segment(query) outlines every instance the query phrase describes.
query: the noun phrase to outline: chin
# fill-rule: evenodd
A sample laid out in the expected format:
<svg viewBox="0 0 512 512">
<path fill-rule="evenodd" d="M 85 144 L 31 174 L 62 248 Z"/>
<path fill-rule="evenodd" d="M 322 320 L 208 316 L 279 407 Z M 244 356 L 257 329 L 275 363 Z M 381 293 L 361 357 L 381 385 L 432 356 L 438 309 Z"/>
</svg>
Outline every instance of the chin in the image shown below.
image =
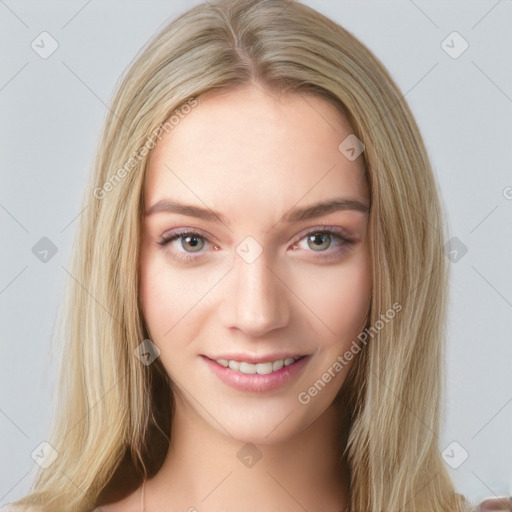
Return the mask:
<svg viewBox="0 0 512 512">
<path fill-rule="evenodd" d="M 232 407 L 230 407 L 231 415 L 229 412 L 221 415 L 223 419 L 222 424 L 233 438 L 240 443 L 251 443 L 257 445 L 272 445 L 286 442 L 307 429 L 320 416 L 321 410 L 315 415 L 311 410 L 305 415 L 306 409 L 299 404 L 287 407 L 282 404 L 270 411 L 268 407 L 261 409 L 253 408 L 249 415 L 232 414 Z M 226 432 L 216 423 L 214 426 L 225 436 Z"/>
</svg>

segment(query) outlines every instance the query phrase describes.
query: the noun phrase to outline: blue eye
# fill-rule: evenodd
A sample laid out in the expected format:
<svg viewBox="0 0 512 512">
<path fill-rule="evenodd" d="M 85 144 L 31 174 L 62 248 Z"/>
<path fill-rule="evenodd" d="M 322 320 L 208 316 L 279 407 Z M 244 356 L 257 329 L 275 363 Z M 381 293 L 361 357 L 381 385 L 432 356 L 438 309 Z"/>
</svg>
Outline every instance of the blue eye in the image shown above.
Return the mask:
<svg viewBox="0 0 512 512">
<path fill-rule="evenodd" d="M 353 246 L 353 241 L 346 236 L 341 229 L 335 229 L 322 226 L 321 229 L 311 230 L 292 246 L 292 250 L 296 251 L 300 246 L 300 242 L 306 240 L 308 249 L 303 249 L 307 252 L 316 253 L 318 258 L 326 260 L 338 258 L 343 253 Z M 162 246 L 169 246 L 174 242 L 179 240 L 181 242 L 179 246 L 174 248 L 174 253 L 172 256 L 187 262 L 193 262 L 198 260 L 204 252 L 203 248 L 208 245 L 212 245 L 206 236 L 196 231 L 181 231 L 179 232 L 173 232 L 168 235 L 163 237 L 158 243 Z"/>
</svg>

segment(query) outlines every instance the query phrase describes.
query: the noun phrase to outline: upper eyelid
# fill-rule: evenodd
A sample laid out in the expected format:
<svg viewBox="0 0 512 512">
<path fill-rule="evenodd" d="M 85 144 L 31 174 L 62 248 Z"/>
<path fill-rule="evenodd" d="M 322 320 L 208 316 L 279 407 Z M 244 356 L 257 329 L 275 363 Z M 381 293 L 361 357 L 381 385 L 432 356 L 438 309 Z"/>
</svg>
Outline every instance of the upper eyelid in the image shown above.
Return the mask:
<svg viewBox="0 0 512 512">
<path fill-rule="evenodd" d="M 338 237 L 342 240 L 347 243 L 355 241 L 351 234 L 346 232 L 347 230 L 339 226 L 323 225 L 319 225 L 312 228 L 308 228 L 286 242 L 290 244 L 295 237 L 295 243 L 312 234 L 319 233 L 326 231 Z M 198 235 L 205 240 L 211 245 L 215 245 L 210 236 L 197 228 L 182 228 L 177 230 L 171 231 L 169 235 L 162 235 L 160 243 L 179 240 L 180 236 L 193 235 Z"/>
</svg>

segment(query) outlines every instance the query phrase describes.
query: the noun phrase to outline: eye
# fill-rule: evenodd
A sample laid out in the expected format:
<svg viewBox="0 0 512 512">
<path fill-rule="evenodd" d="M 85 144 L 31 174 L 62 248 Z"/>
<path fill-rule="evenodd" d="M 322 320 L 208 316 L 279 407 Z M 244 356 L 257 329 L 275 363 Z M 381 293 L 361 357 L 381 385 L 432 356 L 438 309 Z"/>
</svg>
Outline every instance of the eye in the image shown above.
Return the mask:
<svg viewBox="0 0 512 512">
<path fill-rule="evenodd" d="M 308 243 L 308 247 L 312 248 L 315 252 L 318 248 L 320 250 L 329 248 L 331 244 L 332 240 L 332 233 L 326 232 L 322 232 L 307 235 L 306 239 Z"/>
<path fill-rule="evenodd" d="M 193 250 L 189 252 L 198 252 L 204 247 L 205 243 L 203 238 L 198 234 L 192 233 L 187 234 L 182 234 L 177 236 L 172 239 L 181 238 L 181 246 L 185 249 L 187 249 L 186 245 Z"/>
<path fill-rule="evenodd" d="M 321 226 L 323 227 L 311 230 L 304 235 L 291 247 L 292 251 L 299 249 L 314 253 L 315 258 L 326 260 L 338 258 L 353 246 L 353 240 L 347 237 L 340 228 L 329 227 Z M 162 246 L 172 246 L 170 250 L 172 257 L 188 262 L 196 261 L 206 251 L 202 250 L 208 245 L 212 245 L 207 236 L 198 231 L 185 230 L 172 232 L 157 242 Z M 306 241 L 306 249 L 302 244 Z M 219 248 L 214 244 L 214 250 Z"/>
<path fill-rule="evenodd" d="M 175 232 L 163 237 L 158 243 L 163 246 L 172 245 L 172 243 L 176 241 L 181 242 L 178 244 L 181 250 L 175 247 L 176 257 L 188 261 L 192 261 L 197 258 L 194 256 L 186 256 L 189 254 L 200 253 L 204 246 L 208 243 L 210 243 L 207 238 L 198 232 L 192 231 L 184 231 L 180 232 Z"/>
<path fill-rule="evenodd" d="M 323 227 L 320 229 L 311 230 L 296 243 L 292 247 L 293 250 L 297 250 L 297 248 L 303 249 L 304 240 L 306 244 L 306 251 L 310 252 L 317 253 L 319 258 L 335 258 L 342 254 L 353 246 L 353 240 L 347 237 L 340 228 Z"/>
</svg>

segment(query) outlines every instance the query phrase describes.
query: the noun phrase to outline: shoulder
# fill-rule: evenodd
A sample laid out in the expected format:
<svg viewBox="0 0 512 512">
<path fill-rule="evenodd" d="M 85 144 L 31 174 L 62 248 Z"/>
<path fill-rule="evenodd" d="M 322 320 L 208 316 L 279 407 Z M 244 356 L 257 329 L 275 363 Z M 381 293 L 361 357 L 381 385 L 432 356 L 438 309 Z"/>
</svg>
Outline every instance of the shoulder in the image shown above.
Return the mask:
<svg viewBox="0 0 512 512">
<path fill-rule="evenodd" d="M 89 512 L 142 512 L 141 501 L 141 486 L 136 491 L 118 501 L 106 504 L 99 505 L 94 509 Z M 30 506 L 24 506 L 8 503 L 0 504 L 0 512 L 41 512 L 40 507 Z"/>
<path fill-rule="evenodd" d="M 133 504 L 126 497 L 125 499 L 112 503 L 108 504 L 95 508 L 92 512 L 141 512 L 140 508 L 134 508 Z"/>
<path fill-rule="evenodd" d="M 475 509 L 471 509 L 477 512 L 512 512 L 512 496 L 502 496 L 493 498 L 485 499 L 479 503 Z"/>
<path fill-rule="evenodd" d="M 131 508 L 124 500 L 100 506 L 90 512 L 140 512 L 142 511 Z"/>
<path fill-rule="evenodd" d="M 107 504 L 103 504 L 90 512 L 141 512 L 141 488 L 138 488 L 135 492 L 116 502 L 111 503 Z"/>
<path fill-rule="evenodd" d="M 140 503 L 134 503 L 130 496 L 117 502 L 99 506 L 90 512 L 141 512 Z M 39 508 L 20 506 L 9 504 L 0 505 L 0 512 L 40 512 Z"/>
<path fill-rule="evenodd" d="M 0 505 L 0 512 L 40 512 L 39 508 L 34 506 L 25 506 L 8 503 L 7 503 L 3 505 Z"/>
</svg>

